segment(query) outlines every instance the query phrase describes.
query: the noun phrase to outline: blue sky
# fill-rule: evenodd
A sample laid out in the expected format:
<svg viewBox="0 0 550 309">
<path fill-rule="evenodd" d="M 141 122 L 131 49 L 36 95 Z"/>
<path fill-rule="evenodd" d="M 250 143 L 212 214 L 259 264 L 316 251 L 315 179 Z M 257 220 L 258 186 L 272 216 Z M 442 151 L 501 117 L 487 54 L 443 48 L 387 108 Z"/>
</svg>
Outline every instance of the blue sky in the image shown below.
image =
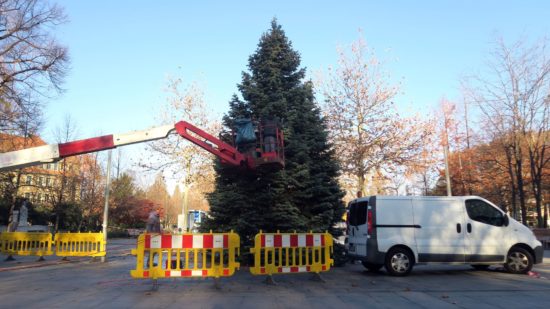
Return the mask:
<svg viewBox="0 0 550 309">
<path fill-rule="evenodd" d="M 494 37 L 499 34 L 509 41 L 525 36 L 532 40 L 550 32 L 550 1 L 376 1 L 286 1 L 70 1 L 58 1 L 65 9 L 70 21 L 56 30 L 56 37 L 70 50 L 71 68 L 64 84 L 65 93 L 49 102 L 45 110 L 46 124 L 43 133 L 47 140 L 52 141 L 52 129 L 61 125 L 66 114 L 70 114 L 79 127 L 79 138 L 86 138 L 100 134 L 117 133 L 146 128 L 155 125 L 156 110 L 165 102 L 166 77 L 170 75 L 181 77 L 187 82 L 197 80 L 202 83 L 208 103 L 219 118 L 227 110 L 228 102 L 241 78 L 241 73 L 246 67 L 248 58 L 255 50 L 261 34 L 269 28 L 271 19 L 275 16 L 302 57 L 302 65 L 311 73 L 335 63 L 337 59 L 336 46 L 349 44 L 359 37 L 358 29 L 362 29 L 364 39 L 383 58 L 394 59 L 386 67 L 395 79 L 404 78 L 399 105 L 427 112 L 436 105 L 441 97 L 458 98 L 459 76 L 477 71 L 484 65 Z"/>
</svg>

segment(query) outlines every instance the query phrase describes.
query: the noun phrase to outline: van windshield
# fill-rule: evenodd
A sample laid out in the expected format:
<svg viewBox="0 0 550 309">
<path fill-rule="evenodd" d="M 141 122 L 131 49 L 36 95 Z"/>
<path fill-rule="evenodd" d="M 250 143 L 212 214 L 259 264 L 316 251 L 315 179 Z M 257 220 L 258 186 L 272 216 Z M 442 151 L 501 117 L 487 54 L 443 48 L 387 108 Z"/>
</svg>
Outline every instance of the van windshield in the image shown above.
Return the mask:
<svg viewBox="0 0 550 309">
<path fill-rule="evenodd" d="M 354 203 L 353 202 L 350 206 L 349 213 L 349 224 L 353 226 L 357 226 L 361 225 L 366 224 L 367 220 L 367 211 L 368 201 L 362 201 Z"/>
</svg>

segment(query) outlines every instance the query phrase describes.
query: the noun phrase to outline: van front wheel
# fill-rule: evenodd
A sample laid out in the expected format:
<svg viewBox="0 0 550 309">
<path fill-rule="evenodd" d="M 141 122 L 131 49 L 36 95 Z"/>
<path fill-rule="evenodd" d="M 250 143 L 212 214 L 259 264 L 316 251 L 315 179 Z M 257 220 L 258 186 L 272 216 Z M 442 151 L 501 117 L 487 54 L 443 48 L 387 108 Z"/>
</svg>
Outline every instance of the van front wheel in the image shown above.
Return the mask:
<svg viewBox="0 0 550 309">
<path fill-rule="evenodd" d="M 505 268 L 508 272 L 516 274 L 524 274 L 528 272 L 532 269 L 533 265 L 533 258 L 531 254 L 526 250 L 520 247 L 513 247 L 508 253 L 506 261 L 504 265 Z"/>
<path fill-rule="evenodd" d="M 386 256 L 385 263 L 385 267 L 388 273 L 393 276 L 405 276 L 409 274 L 412 270 L 414 263 L 414 258 L 409 250 L 402 248 L 398 247 L 389 251 Z"/>
</svg>

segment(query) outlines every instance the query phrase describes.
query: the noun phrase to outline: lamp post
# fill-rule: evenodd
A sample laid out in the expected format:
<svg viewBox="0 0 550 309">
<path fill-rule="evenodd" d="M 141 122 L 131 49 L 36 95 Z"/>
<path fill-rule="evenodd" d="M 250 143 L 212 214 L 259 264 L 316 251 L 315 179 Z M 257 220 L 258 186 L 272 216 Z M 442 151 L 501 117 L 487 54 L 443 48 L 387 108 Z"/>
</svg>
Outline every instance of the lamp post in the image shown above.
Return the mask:
<svg viewBox="0 0 550 309">
<path fill-rule="evenodd" d="M 105 196 L 105 200 L 103 218 L 103 224 L 102 222 L 104 240 L 105 244 L 105 250 L 107 250 L 107 236 L 108 216 L 109 200 L 111 173 L 112 150 L 108 150 L 107 168 L 106 177 Z M 106 255 L 101 258 L 101 262 L 106 262 Z"/>
</svg>

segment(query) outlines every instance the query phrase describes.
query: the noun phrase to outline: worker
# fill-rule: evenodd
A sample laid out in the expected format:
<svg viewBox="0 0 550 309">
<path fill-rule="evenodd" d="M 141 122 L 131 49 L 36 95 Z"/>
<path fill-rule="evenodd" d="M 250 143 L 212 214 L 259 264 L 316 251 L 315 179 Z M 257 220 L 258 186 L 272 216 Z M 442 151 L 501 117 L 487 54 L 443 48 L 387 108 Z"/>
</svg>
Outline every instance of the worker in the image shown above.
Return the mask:
<svg viewBox="0 0 550 309">
<path fill-rule="evenodd" d="M 159 211 L 153 209 L 149 214 L 147 221 L 146 228 L 146 232 L 149 233 L 160 233 L 160 220 L 159 215 L 160 217 Z"/>
<path fill-rule="evenodd" d="M 277 149 L 276 144 L 276 140 L 278 124 L 278 117 L 267 117 L 262 120 L 263 130 L 264 150 L 266 153 L 271 152 L 276 152 Z"/>
<path fill-rule="evenodd" d="M 160 222 L 160 216 L 159 211 L 153 209 L 149 214 L 146 225 L 146 232 L 149 233 L 161 233 Z M 147 268 L 151 267 L 150 266 L 150 262 L 151 256 L 152 255 L 153 255 L 153 266 L 157 266 L 157 264 L 154 260 L 156 255 L 158 261 L 158 253 L 156 252 L 152 254 L 150 250 L 149 253 L 147 260 Z"/>
<path fill-rule="evenodd" d="M 238 151 L 245 153 L 249 151 L 254 148 L 256 141 L 256 137 L 253 123 L 250 118 L 241 118 L 235 120 L 235 124 L 236 136 L 235 141 Z"/>
</svg>

